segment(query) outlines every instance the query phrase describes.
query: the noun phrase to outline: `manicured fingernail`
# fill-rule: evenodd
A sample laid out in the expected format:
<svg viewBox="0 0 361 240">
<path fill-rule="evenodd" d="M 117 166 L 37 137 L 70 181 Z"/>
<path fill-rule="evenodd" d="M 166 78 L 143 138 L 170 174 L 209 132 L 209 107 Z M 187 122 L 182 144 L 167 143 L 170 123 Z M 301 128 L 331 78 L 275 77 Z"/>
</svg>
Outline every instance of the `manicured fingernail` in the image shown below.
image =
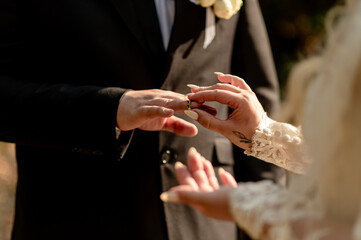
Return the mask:
<svg viewBox="0 0 361 240">
<path fill-rule="evenodd" d="M 196 155 L 198 153 L 196 149 L 193 147 L 191 147 L 188 152 L 188 154 L 189 156 L 194 155 Z"/>
<path fill-rule="evenodd" d="M 198 118 L 198 113 L 194 112 L 196 111 L 190 110 L 185 110 L 184 113 L 189 117 L 192 119 L 197 120 Z"/>
<path fill-rule="evenodd" d="M 226 172 L 223 168 L 219 168 L 218 170 L 218 174 L 221 175 L 225 173 Z"/>
<path fill-rule="evenodd" d="M 175 168 L 178 169 L 183 167 L 185 165 L 180 162 L 178 160 L 175 164 Z"/>
<path fill-rule="evenodd" d="M 194 84 L 187 84 L 187 88 L 188 87 L 192 89 L 194 88 L 198 88 L 200 87 Z"/>
<path fill-rule="evenodd" d="M 160 195 L 160 199 L 164 202 L 178 202 L 179 200 L 178 194 L 173 192 L 165 192 Z"/>
<path fill-rule="evenodd" d="M 214 75 L 215 73 L 218 77 L 218 75 L 223 76 L 224 74 L 225 73 L 218 72 L 214 72 Z"/>
</svg>

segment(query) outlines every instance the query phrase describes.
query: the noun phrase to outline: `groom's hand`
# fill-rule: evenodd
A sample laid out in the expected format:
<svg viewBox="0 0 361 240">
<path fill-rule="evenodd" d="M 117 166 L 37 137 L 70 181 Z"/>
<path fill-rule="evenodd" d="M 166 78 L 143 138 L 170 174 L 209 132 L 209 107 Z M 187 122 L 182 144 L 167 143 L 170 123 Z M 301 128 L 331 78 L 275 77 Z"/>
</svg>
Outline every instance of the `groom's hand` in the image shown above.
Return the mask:
<svg viewBox="0 0 361 240">
<path fill-rule="evenodd" d="M 169 91 L 153 89 L 155 90 L 149 90 L 129 91 L 124 94 L 119 105 L 117 115 L 117 125 L 119 129 L 125 131 L 137 128 L 149 131 L 168 131 L 183 136 L 191 137 L 196 135 L 198 131 L 196 126 L 180 118 L 173 116 L 174 112 L 183 113 L 186 108 L 187 110 L 188 98 L 184 95 Z M 200 104 L 196 102 L 192 102 L 192 107 L 199 107 Z"/>
</svg>

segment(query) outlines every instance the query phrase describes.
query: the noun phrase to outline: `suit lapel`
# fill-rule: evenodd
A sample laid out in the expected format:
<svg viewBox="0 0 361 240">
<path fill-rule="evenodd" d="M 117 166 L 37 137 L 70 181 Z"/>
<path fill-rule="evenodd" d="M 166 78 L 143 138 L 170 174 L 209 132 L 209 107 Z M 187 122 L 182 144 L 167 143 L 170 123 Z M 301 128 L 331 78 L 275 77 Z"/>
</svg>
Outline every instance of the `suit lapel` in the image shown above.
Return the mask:
<svg viewBox="0 0 361 240">
<path fill-rule="evenodd" d="M 156 10 L 154 0 L 109 0 L 113 3 L 122 19 L 128 27 L 142 47 L 145 49 L 148 54 L 155 55 L 164 54 L 164 50 L 158 19 Z"/>
<path fill-rule="evenodd" d="M 176 0 L 176 12 L 175 19 L 166 56 L 165 71 L 165 76 L 168 77 L 165 81 L 169 80 L 169 72 L 177 50 L 181 47 L 182 51 L 177 53 L 182 54 L 181 58 L 184 59 L 188 56 L 193 48 L 196 44 L 204 30 L 205 24 L 205 8 L 199 6 L 193 3 L 189 0 Z"/>
<path fill-rule="evenodd" d="M 189 0 L 176 0 L 176 14 L 166 56 L 164 60 L 164 48 L 154 0 L 110 0 L 123 20 L 137 40 L 153 62 L 157 62 L 156 67 L 161 67 L 156 72 L 161 75 L 154 76 L 155 82 L 154 83 L 156 87 L 160 87 L 165 77 L 167 77 L 173 61 L 174 55 L 178 48 L 182 45 L 182 49 L 183 58 L 186 58 L 196 43 L 204 29 L 205 23 L 205 10 L 206 9 L 194 4 Z"/>
<path fill-rule="evenodd" d="M 176 0 L 176 14 L 171 37 L 168 49 L 171 52 L 175 51 L 177 47 L 181 44 L 191 41 L 195 42 L 197 40 L 204 29 L 205 23 L 205 8 L 196 5 L 189 0 Z"/>
</svg>

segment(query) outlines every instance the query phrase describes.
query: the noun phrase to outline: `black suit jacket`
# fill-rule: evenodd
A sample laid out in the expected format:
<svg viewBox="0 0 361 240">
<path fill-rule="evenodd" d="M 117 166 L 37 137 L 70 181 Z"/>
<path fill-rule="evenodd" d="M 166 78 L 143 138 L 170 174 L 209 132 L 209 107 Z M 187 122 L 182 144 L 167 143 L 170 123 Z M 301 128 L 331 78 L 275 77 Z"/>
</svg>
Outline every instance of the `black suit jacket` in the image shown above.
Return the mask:
<svg viewBox="0 0 361 240">
<path fill-rule="evenodd" d="M 0 4 L 0 115 L 0 140 L 16 143 L 18 174 L 15 221 L 13 235 L 13 240 L 36 239 L 158 239 L 216 240 L 223 239 L 235 239 L 235 224 L 208 219 L 186 206 L 174 204 L 163 204 L 159 199 L 159 194 L 175 184 L 174 161 L 186 162 L 187 150 L 193 145 L 217 167 L 222 166 L 231 171 L 234 165 L 232 145 L 226 138 L 199 126 L 199 135 L 193 138 L 187 138 L 164 132 L 147 132 L 135 130 L 130 143 L 129 132 L 122 132 L 117 141 L 115 131 L 116 113 L 119 99 L 127 89 L 146 89 L 159 88 L 184 93 L 190 92 L 185 84 L 209 85 L 217 82 L 214 71 L 236 74 L 245 78 L 258 95 L 267 110 L 278 104 L 278 87 L 267 38 L 257 0 L 247 0 L 240 13 L 228 20 L 216 19 L 216 37 L 207 49 L 203 49 L 205 22 L 205 9 L 186 0 L 176 0 L 176 15 L 168 50 L 164 50 L 155 8 L 153 0 L 3 0 Z M 237 152 L 237 172 L 242 173 L 242 181 L 262 179 L 262 172 L 271 170 L 270 166 L 248 158 Z M 216 105 L 221 118 L 227 117 L 228 109 L 224 106 Z M 124 146 L 129 147 L 123 157 Z"/>
</svg>

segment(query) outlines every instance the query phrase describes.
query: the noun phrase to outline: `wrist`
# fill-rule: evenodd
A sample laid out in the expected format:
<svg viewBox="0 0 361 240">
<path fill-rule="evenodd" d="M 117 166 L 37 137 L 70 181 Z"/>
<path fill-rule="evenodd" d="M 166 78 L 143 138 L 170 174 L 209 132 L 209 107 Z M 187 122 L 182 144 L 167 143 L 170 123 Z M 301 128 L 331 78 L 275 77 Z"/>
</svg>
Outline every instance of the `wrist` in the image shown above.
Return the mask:
<svg viewBox="0 0 361 240">
<path fill-rule="evenodd" d="M 125 111 L 126 101 L 127 95 L 133 90 L 128 89 L 123 93 L 118 102 L 118 105 L 116 117 L 116 129 L 118 129 L 119 133 L 123 130 L 131 130 L 126 128 L 124 125 L 124 118 L 126 114 Z"/>
</svg>

